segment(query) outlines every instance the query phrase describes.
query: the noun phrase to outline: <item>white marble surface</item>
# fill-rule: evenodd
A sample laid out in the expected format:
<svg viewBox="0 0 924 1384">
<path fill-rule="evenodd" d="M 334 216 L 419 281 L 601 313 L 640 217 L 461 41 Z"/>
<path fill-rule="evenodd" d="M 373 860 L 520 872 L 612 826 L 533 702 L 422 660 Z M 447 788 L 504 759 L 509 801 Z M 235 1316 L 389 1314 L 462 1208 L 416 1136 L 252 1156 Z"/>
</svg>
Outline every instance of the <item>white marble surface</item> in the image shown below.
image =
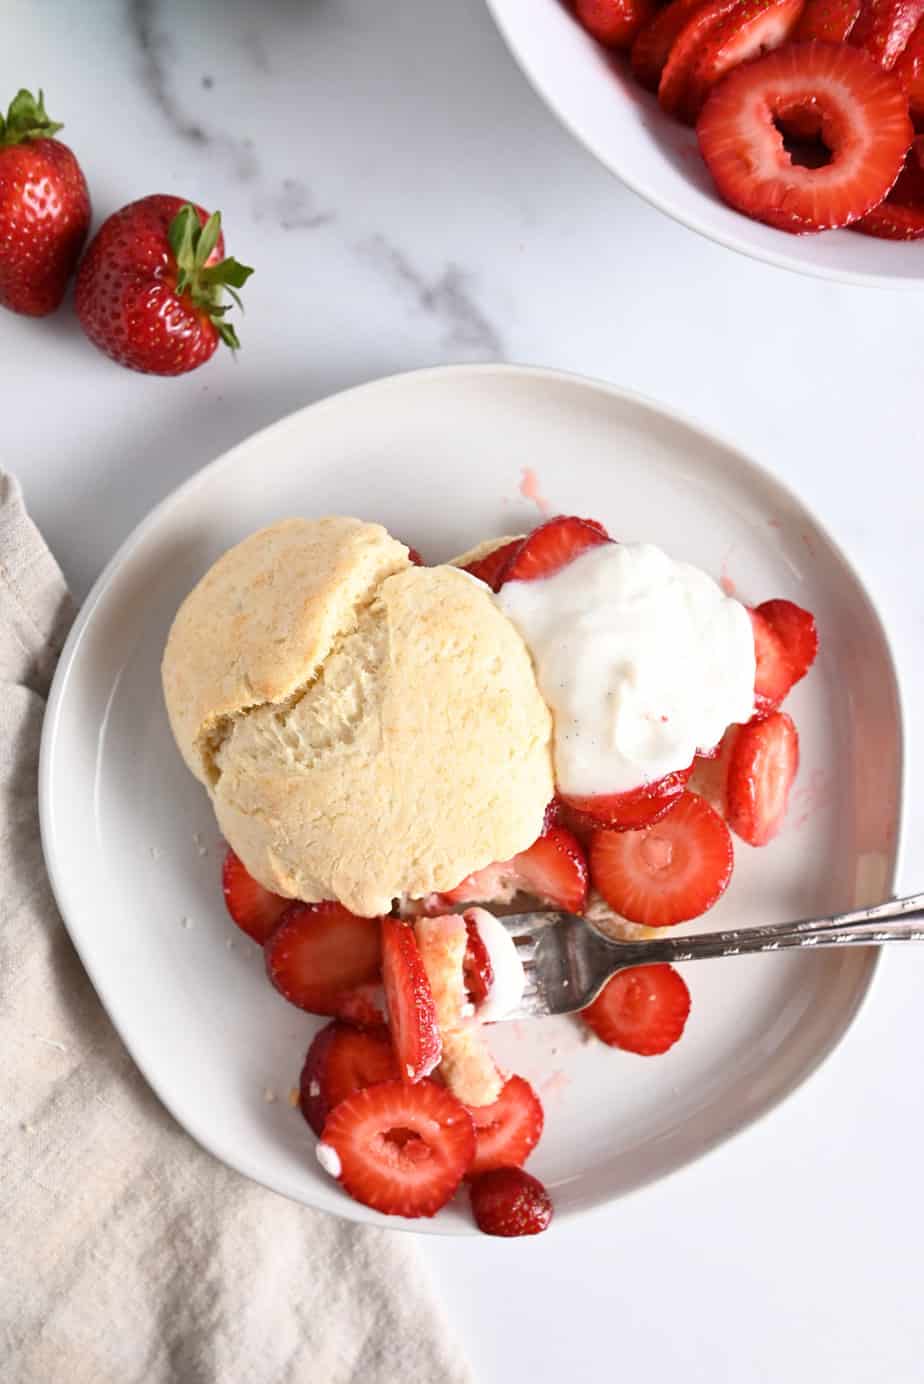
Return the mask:
<svg viewBox="0 0 924 1384">
<path fill-rule="evenodd" d="M 924 427 L 920 382 L 924 329 L 921 297 L 827 285 L 742 260 L 684 231 L 624 191 L 561 131 L 521 79 L 479 0 L 121 0 L 6 0 L 0 56 L 0 97 L 40 84 L 89 176 L 97 219 L 143 193 L 171 191 L 223 209 L 229 249 L 259 269 L 248 287 L 243 352 L 181 380 L 152 380 L 120 371 L 86 345 L 69 313 L 39 324 L 0 314 L 0 462 L 21 475 L 31 507 L 79 595 L 148 507 L 199 466 L 267 421 L 343 386 L 426 363 L 499 358 L 552 365 L 603 377 L 657 396 L 717 426 L 784 477 L 817 509 L 860 566 L 895 635 L 911 715 L 924 692 L 924 568 L 919 567 Z M 739 1384 L 906 1382 L 921 1378 L 924 1320 L 918 1306 L 923 1209 L 914 1178 L 924 1124 L 918 1092 L 924 953 L 888 955 L 864 1014 L 836 1056 L 782 1111 L 699 1165 L 604 1212 L 534 1242 L 428 1241 L 421 1244 L 485 1384 L 604 1377 Z M 904 886 L 924 888 L 922 752 L 913 745 Z"/>
</svg>

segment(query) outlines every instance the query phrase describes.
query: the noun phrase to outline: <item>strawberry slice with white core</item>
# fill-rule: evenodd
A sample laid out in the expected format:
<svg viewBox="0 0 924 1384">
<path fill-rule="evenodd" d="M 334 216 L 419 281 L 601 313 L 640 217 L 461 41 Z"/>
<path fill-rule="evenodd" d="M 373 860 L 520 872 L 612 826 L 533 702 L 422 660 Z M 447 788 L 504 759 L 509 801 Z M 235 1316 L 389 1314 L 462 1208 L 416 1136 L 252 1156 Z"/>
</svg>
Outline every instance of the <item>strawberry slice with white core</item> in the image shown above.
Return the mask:
<svg viewBox="0 0 924 1384">
<path fill-rule="evenodd" d="M 792 34 L 800 18 L 805 0 L 742 0 L 719 25 L 710 30 L 691 69 L 686 94 L 686 109 L 691 121 L 695 120 L 709 92 L 725 74 L 740 65 L 780 47 Z"/>
<path fill-rule="evenodd" d="M 588 881 L 587 866 L 582 847 L 573 834 L 563 827 L 550 827 L 530 848 L 507 861 L 495 863 L 466 877 L 459 885 L 440 896 L 446 903 L 483 902 L 507 903 L 519 892 L 527 893 L 550 906 L 577 913 L 582 912 L 586 904 Z"/>
<path fill-rule="evenodd" d="M 692 15 L 703 8 L 704 0 L 673 0 L 663 9 L 659 10 L 653 19 L 641 30 L 632 47 L 631 62 L 634 75 L 640 84 L 653 91 L 658 90 L 662 74 L 674 45 Z"/>
<path fill-rule="evenodd" d="M 687 119 L 687 96 L 691 75 L 707 38 L 716 30 L 731 13 L 740 7 L 742 0 L 705 0 L 689 17 L 673 43 L 658 86 L 658 101 L 664 110 L 681 118 Z"/>
<path fill-rule="evenodd" d="M 756 610 L 756 614 L 769 624 L 784 648 L 793 677 L 793 683 L 802 679 L 815 661 L 818 650 L 818 636 L 815 618 L 811 613 L 793 602 L 783 599 L 775 599 L 762 603 Z"/>
<path fill-rule="evenodd" d="M 917 26 L 924 18 L 924 0 L 864 0 L 860 16 L 850 35 L 851 44 L 863 48 L 885 70 L 892 69 L 905 50 Z"/>
<path fill-rule="evenodd" d="M 790 43 L 727 74 L 711 91 L 696 125 L 701 151 L 722 198 L 742 213 L 793 234 L 850 225 L 880 203 L 897 180 L 914 133 L 908 113 L 908 102 L 900 83 L 860 49 L 817 41 Z M 782 129 L 787 117 L 808 111 L 820 118 L 820 138 L 831 156 L 820 168 L 794 163 L 784 144 Z"/>
<path fill-rule="evenodd" d="M 592 882 L 612 910 L 629 921 L 651 927 L 667 927 L 699 917 L 717 902 L 728 885 L 733 870 L 733 848 L 727 827 L 717 812 L 700 796 L 688 791 L 667 817 L 649 828 L 634 832 L 598 831 L 591 840 L 590 865 Z"/>
<path fill-rule="evenodd" d="M 690 1012 L 690 994 L 682 976 L 668 964 L 648 964 L 620 972 L 608 981 L 592 1004 L 580 1016 L 605 1044 L 643 1056 L 661 1055 L 674 1045 L 682 1035 Z"/>
<path fill-rule="evenodd" d="M 475 1126 L 476 1148 L 467 1176 L 472 1177 L 495 1168 L 522 1165 L 540 1140 L 544 1122 L 543 1106 L 531 1085 L 521 1076 L 513 1075 L 507 1079 L 497 1101 L 489 1105 L 468 1108 Z"/>
<path fill-rule="evenodd" d="M 272 893 L 251 876 L 235 852 L 229 848 L 224 860 L 222 874 L 223 894 L 228 912 L 238 927 L 258 944 L 263 945 L 285 912 L 292 904 L 292 900 Z"/>
<path fill-rule="evenodd" d="M 399 1060 L 402 1080 L 409 1084 L 418 1083 L 436 1067 L 440 1060 L 442 1048 L 433 995 L 417 944 L 413 927 L 397 919 L 387 917 L 382 919 L 382 972 L 392 1040 Z"/>
<path fill-rule="evenodd" d="M 863 7 L 863 0 L 807 0 L 794 34 L 796 41 L 805 41 L 816 39 L 837 43 L 846 42 L 856 24 Z"/>
<path fill-rule="evenodd" d="M 577 814 L 585 827 L 606 827 L 612 830 L 635 830 L 652 824 L 667 815 L 680 799 L 693 770 L 692 763 L 688 768 L 674 772 L 650 783 L 622 793 L 590 795 L 562 795 L 562 802 Z"/>
<path fill-rule="evenodd" d="M 327 1025 L 317 1033 L 308 1050 L 300 1077 L 300 1108 L 306 1120 L 319 1137 L 330 1111 L 344 1099 L 365 1087 L 384 1081 L 398 1080 L 400 1076 L 396 1057 L 388 1031 L 383 1028 L 360 1031 L 347 1024 L 336 1021 Z"/>
<path fill-rule="evenodd" d="M 756 721 L 731 732 L 726 791 L 726 820 L 737 835 L 753 846 L 764 846 L 777 835 L 784 822 L 790 790 L 797 774 L 799 762 L 799 740 L 795 725 L 787 713 L 777 712 L 763 720 Z"/>
<path fill-rule="evenodd" d="M 499 585 L 512 581 L 532 581 L 552 576 L 590 548 L 612 541 L 599 522 L 571 516 L 558 516 L 539 526 L 526 537 L 503 573 Z"/>
<path fill-rule="evenodd" d="M 349 1008 L 354 990 L 376 983 L 379 977 L 381 956 L 379 920 L 354 915 L 337 902 L 327 901 L 313 904 L 300 903 L 291 904 L 266 942 L 264 952 L 267 974 L 272 984 L 290 1003 L 315 1014 L 338 1016 Z"/>
<path fill-rule="evenodd" d="M 412 1217 L 432 1216 L 452 1198 L 475 1154 L 475 1134 L 471 1117 L 463 1105 L 443 1087 L 430 1080 L 411 1086 L 399 1081 L 385 1081 L 356 1092 L 335 1107 L 327 1119 L 317 1151 L 319 1160 L 354 1199 L 385 1214 Z"/>
</svg>

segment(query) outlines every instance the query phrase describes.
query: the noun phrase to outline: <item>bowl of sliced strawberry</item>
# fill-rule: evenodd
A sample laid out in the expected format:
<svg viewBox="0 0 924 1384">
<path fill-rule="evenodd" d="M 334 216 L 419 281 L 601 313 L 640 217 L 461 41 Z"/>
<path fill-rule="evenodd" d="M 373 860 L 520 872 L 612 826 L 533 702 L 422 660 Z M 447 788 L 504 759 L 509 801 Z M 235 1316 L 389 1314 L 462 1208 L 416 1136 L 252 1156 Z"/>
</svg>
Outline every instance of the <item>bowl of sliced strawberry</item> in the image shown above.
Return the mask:
<svg viewBox="0 0 924 1384">
<path fill-rule="evenodd" d="M 892 286 L 924 282 L 924 208 L 924 4 L 917 0 L 600 0 L 488 0 L 489 8 L 526 75 L 569 130 L 627 185 L 673 218 L 729 248 L 785 268 L 845 281 Z"/>
</svg>

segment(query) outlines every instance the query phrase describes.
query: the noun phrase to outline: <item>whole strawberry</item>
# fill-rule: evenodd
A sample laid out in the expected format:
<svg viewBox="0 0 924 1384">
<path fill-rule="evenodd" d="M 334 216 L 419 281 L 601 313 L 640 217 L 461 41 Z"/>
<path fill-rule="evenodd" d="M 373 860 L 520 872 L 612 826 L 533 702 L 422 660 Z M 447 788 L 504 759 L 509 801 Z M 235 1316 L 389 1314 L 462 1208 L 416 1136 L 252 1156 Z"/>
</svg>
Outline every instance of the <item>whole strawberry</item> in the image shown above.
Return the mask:
<svg viewBox="0 0 924 1384">
<path fill-rule="evenodd" d="M 224 300 L 225 290 L 239 303 L 236 291 L 254 271 L 231 258 L 225 259 L 220 217 L 173 196 L 151 195 L 126 206 L 106 220 L 93 239 L 79 268 L 76 287 L 76 310 L 87 337 L 116 362 L 134 370 L 159 375 L 177 375 L 196 369 L 212 356 L 220 340 L 235 350 L 240 345 L 233 326 L 224 319 L 229 306 Z"/>
<path fill-rule="evenodd" d="M 36 100 L 28 90 L 21 90 L 10 105 L 6 119 L 0 114 L 0 305 L 28 316 L 44 316 L 59 308 L 88 231 L 91 211 L 86 181 L 72 150 L 52 137 L 62 126 L 48 119 L 41 90 Z"/>
</svg>

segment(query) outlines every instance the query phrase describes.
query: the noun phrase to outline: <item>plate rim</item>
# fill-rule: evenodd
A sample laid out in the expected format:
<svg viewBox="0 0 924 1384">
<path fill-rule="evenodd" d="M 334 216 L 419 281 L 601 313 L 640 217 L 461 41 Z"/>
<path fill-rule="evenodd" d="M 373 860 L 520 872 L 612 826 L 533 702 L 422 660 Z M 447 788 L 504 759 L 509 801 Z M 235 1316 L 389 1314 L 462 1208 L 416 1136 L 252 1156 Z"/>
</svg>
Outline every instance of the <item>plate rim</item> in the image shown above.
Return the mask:
<svg viewBox="0 0 924 1384">
<path fill-rule="evenodd" d="M 66 902 L 70 891 L 57 842 L 52 790 L 61 711 L 82 643 L 100 605 L 116 581 L 121 568 L 171 508 L 221 470 L 234 464 L 239 452 L 290 424 L 295 418 L 322 409 L 349 396 L 423 384 L 432 379 L 503 378 L 564 385 L 635 405 L 689 430 L 731 455 L 737 464 L 808 515 L 855 583 L 881 636 L 896 701 L 896 743 L 898 771 L 895 842 L 886 885 L 893 894 L 902 863 L 907 812 L 907 714 L 894 646 L 873 594 L 838 541 L 794 489 L 762 463 L 747 454 L 721 432 L 680 410 L 641 392 L 581 374 L 549 367 L 497 362 L 429 366 L 395 373 L 348 387 L 296 409 L 252 433 L 206 463 L 166 495 L 139 521 L 105 564 L 77 614 L 61 651 L 47 700 L 40 743 L 38 789 L 40 836 L 48 876 L 62 921 L 108 1019 L 149 1087 L 173 1119 L 212 1156 L 262 1186 L 312 1209 L 379 1228 L 456 1237 L 479 1233 L 476 1227 L 454 1221 L 418 1221 L 383 1215 L 346 1198 L 342 1209 L 291 1196 L 291 1192 L 255 1170 L 245 1155 L 220 1151 L 198 1122 L 178 1113 L 112 1015 L 78 937 L 70 927 Z M 689 1158 L 670 1169 L 642 1177 L 628 1189 L 559 1213 L 552 1224 L 563 1225 L 598 1212 L 688 1169 L 719 1148 L 755 1128 L 809 1083 L 840 1047 L 868 1000 L 880 970 L 881 949 L 870 949 L 865 981 L 839 1032 L 817 1052 L 796 1083 L 732 1130 L 718 1133 Z"/>
</svg>

